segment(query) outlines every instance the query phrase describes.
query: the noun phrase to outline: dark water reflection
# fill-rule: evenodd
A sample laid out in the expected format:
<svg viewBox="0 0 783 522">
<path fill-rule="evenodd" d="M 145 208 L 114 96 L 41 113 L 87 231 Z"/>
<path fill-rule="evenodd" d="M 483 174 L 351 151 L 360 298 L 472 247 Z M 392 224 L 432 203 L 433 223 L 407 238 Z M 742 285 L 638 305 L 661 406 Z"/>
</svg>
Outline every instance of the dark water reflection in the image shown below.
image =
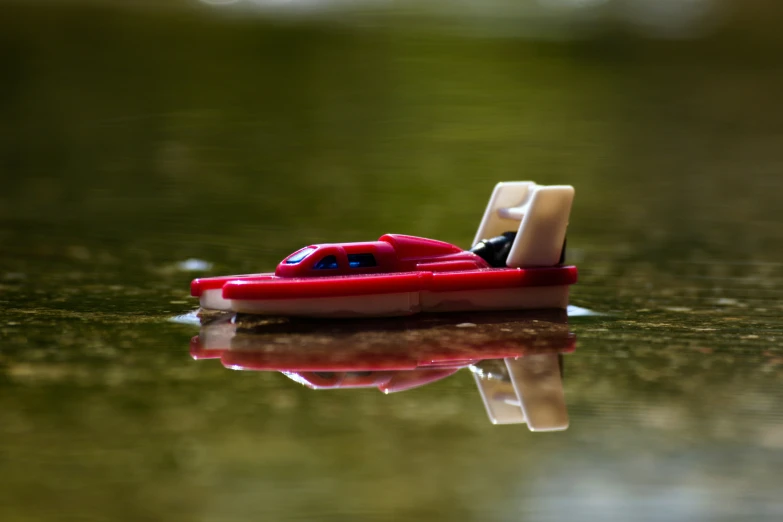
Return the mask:
<svg viewBox="0 0 783 522">
<path fill-rule="evenodd" d="M 413 26 L 395 18 L 370 27 L 213 17 L 201 12 L 6 2 L 0 19 L 0 474 L 0 521 L 117 520 L 503 520 L 776 521 L 783 518 L 783 327 L 782 256 L 783 74 L 775 6 L 738 2 L 735 20 L 709 35 L 684 41 L 650 41 L 607 31 L 582 41 L 548 42 L 452 32 L 428 19 Z M 492 185 L 502 178 L 573 184 L 577 192 L 569 233 L 569 260 L 581 268 L 571 302 L 605 315 L 572 318 L 556 332 L 576 334 L 576 350 L 566 356 L 562 386 L 570 427 L 555 433 L 531 433 L 525 426 L 488 423 L 474 376 L 468 369 L 403 393 L 383 395 L 375 387 L 318 392 L 296 384 L 277 372 L 229 372 L 216 361 L 191 362 L 186 346 L 200 327 L 169 321 L 196 308 L 187 287 L 194 276 L 263 271 L 305 243 L 370 239 L 392 232 L 429 236 L 464 245 L 471 240 Z M 492 340 L 493 323 L 461 328 L 427 317 L 427 329 L 401 320 L 395 329 L 341 332 L 348 339 L 412 346 L 420 335 L 430 346 L 456 349 L 476 331 Z M 263 338 L 319 344 L 324 332 L 298 326 L 296 331 L 240 332 L 230 343 L 238 343 Z M 323 342 L 330 352 L 344 344 Z"/>
</svg>

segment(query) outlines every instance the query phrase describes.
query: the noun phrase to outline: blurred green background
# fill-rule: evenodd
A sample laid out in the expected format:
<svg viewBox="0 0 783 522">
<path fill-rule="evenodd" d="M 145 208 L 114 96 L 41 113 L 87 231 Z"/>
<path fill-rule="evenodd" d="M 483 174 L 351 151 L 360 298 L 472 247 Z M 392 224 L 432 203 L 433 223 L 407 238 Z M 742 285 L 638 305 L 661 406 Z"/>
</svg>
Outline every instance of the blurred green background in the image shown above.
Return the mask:
<svg viewBox="0 0 783 522">
<path fill-rule="evenodd" d="M 783 438 L 781 325 L 783 145 L 783 40 L 779 37 L 783 8 L 776 2 L 533 1 L 480 3 L 240 2 L 213 5 L 183 1 L 161 5 L 151 2 L 0 2 L 0 494 L 0 521 L 441 520 L 780 520 L 783 516 Z M 187 292 L 192 273 L 180 264 L 191 257 L 211 263 L 210 275 L 265 270 L 305 243 L 373 239 L 388 231 L 435 237 L 468 247 L 494 182 L 519 179 L 576 186 L 577 196 L 569 231 L 569 257 L 581 270 L 572 302 L 607 315 L 573 320 L 579 348 L 566 359 L 566 392 L 572 427 L 562 434 L 532 434 L 522 426 L 491 426 L 467 371 L 422 389 L 386 397 L 374 390 L 312 392 L 276 374 L 227 372 L 217 363 L 189 361 L 187 349 L 198 329 L 169 320 L 196 307 Z"/>
</svg>

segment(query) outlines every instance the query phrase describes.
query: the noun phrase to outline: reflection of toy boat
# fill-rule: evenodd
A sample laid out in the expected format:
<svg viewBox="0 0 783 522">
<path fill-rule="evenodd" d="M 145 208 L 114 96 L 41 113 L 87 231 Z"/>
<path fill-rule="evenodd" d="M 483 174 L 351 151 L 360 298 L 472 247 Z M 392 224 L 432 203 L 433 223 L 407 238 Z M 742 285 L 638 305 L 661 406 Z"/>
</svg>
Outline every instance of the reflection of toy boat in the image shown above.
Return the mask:
<svg viewBox="0 0 783 522">
<path fill-rule="evenodd" d="M 380 319 L 368 322 L 281 321 L 247 325 L 240 319 L 216 321 L 203 326 L 199 335 L 191 340 L 191 355 L 196 359 L 219 359 L 226 368 L 257 371 L 277 371 L 312 389 L 377 388 L 385 393 L 399 392 L 432 383 L 452 375 L 464 367 L 472 370 L 492 423 L 526 423 L 533 430 L 565 429 L 568 423 L 560 376 L 561 354 L 574 351 L 575 337 L 568 331 L 564 313 L 558 310 L 522 314 L 518 312 L 454 314 L 421 321 Z"/>
<path fill-rule="evenodd" d="M 191 286 L 192 295 L 199 297 L 202 307 L 265 315 L 344 316 L 383 316 L 406 315 L 421 312 L 550 308 L 566 308 L 568 301 L 568 286 L 576 282 L 576 267 L 562 266 L 563 248 L 574 188 L 565 186 L 544 187 L 528 182 L 498 183 L 493 193 L 470 252 L 440 241 L 403 235 L 388 234 L 373 242 L 310 245 L 282 260 L 274 273 L 195 279 Z"/>
</svg>

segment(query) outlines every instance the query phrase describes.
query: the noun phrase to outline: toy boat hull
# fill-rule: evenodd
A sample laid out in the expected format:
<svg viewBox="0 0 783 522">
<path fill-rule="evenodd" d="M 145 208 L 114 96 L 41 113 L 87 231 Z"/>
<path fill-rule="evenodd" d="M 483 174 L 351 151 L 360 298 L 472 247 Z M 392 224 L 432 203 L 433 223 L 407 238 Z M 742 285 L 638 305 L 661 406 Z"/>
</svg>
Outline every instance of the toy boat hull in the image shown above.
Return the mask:
<svg viewBox="0 0 783 522">
<path fill-rule="evenodd" d="M 225 310 L 243 313 L 283 316 L 337 317 L 385 316 L 402 316 L 425 312 L 452 312 L 456 311 L 566 308 L 568 304 L 569 285 L 576 282 L 577 274 L 575 266 L 533 269 L 494 269 L 453 272 L 432 272 L 428 271 L 358 277 L 330 277 L 307 279 L 293 279 L 279 278 L 271 274 L 261 274 L 243 277 L 208 278 L 194 281 L 192 293 L 200 298 L 202 308 Z"/>
<path fill-rule="evenodd" d="M 236 299 L 230 300 L 231 310 L 242 313 L 273 315 L 319 317 L 404 316 L 424 312 L 448 312 L 486 310 L 512 310 L 554 308 L 566 308 L 568 303 L 569 287 L 565 286 L 539 287 L 520 289 L 497 289 L 442 292 L 408 292 L 385 294 L 373 296 L 355 296 L 304 298 L 281 300 L 250 300 Z"/>
</svg>

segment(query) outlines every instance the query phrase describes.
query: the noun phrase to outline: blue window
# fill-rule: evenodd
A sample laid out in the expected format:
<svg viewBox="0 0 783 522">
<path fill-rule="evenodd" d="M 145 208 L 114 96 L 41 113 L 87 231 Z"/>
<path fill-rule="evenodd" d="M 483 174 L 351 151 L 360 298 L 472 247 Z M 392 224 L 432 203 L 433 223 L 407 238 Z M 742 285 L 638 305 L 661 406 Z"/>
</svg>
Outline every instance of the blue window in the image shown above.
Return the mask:
<svg viewBox="0 0 783 522">
<path fill-rule="evenodd" d="M 362 253 L 358 254 L 348 254 L 348 263 L 351 268 L 360 268 L 373 267 L 377 266 L 376 260 L 372 254 L 366 253 Z"/>
<path fill-rule="evenodd" d="M 314 269 L 337 269 L 338 265 L 336 257 L 334 255 L 330 255 L 325 257 L 319 261 L 315 264 Z"/>
<path fill-rule="evenodd" d="M 311 253 L 316 249 L 307 247 L 291 255 L 285 262 L 287 264 L 297 264 L 307 257 Z"/>
</svg>

